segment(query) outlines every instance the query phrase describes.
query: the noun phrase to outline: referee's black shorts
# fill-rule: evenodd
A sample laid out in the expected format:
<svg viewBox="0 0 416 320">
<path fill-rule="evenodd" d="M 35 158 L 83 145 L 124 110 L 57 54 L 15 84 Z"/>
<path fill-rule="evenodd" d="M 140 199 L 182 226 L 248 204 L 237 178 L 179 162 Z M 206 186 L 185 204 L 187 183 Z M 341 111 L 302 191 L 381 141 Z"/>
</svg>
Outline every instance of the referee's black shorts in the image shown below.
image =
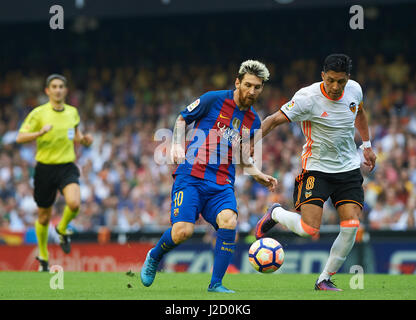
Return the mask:
<svg viewBox="0 0 416 320">
<path fill-rule="evenodd" d="M 80 173 L 78 167 L 73 162 L 64 164 L 45 164 L 38 162 L 35 167 L 34 180 L 34 199 L 38 207 L 43 208 L 48 208 L 52 206 L 55 201 L 58 189 L 62 193 L 63 188 L 71 183 L 75 183 L 79 184 Z"/>
<path fill-rule="evenodd" d="M 294 205 L 296 210 L 300 211 L 301 206 L 306 203 L 313 204 L 323 207 L 325 201 L 330 197 L 335 208 L 346 203 L 354 203 L 362 208 L 364 201 L 364 192 L 362 187 L 363 179 L 359 168 L 354 170 L 340 173 L 326 173 L 318 171 L 311 171 L 303 170 L 301 174 L 296 178 L 293 196 Z"/>
</svg>

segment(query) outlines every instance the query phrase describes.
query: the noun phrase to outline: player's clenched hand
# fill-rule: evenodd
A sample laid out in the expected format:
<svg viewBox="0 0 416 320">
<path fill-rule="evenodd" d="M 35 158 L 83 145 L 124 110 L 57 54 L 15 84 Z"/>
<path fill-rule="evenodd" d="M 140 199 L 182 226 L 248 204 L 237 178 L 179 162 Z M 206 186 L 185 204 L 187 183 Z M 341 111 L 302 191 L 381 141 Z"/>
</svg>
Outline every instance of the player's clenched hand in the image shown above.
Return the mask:
<svg viewBox="0 0 416 320">
<path fill-rule="evenodd" d="M 87 147 L 91 145 L 93 141 L 93 137 L 89 134 L 85 134 L 81 140 L 80 143 Z"/>
<path fill-rule="evenodd" d="M 278 183 L 276 178 L 273 177 L 265 174 L 260 174 L 256 176 L 254 176 L 254 179 L 261 184 L 267 187 L 269 187 L 268 188 L 270 192 L 274 192 L 276 190 L 277 184 Z"/>
<path fill-rule="evenodd" d="M 171 153 L 171 158 L 173 162 L 173 163 L 178 164 L 183 163 L 185 159 L 185 151 L 182 145 L 183 144 L 174 144 L 176 143 L 172 144 Z"/>
<path fill-rule="evenodd" d="M 364 148 L 363 151 L 364 161 L 364 165 L 368 166 L 371 172 L 374 169 L 376 161 L 376 156 L 372 149 L 373 148 Z"/>
<path fill-rule="evenodd" d="M 47 125 L 44 125 L 40 131 L 40 135 L 42 135 L 48 132 L 52 129 L 53 126 L 49 124 L 45 124 Z"/>
</svg>

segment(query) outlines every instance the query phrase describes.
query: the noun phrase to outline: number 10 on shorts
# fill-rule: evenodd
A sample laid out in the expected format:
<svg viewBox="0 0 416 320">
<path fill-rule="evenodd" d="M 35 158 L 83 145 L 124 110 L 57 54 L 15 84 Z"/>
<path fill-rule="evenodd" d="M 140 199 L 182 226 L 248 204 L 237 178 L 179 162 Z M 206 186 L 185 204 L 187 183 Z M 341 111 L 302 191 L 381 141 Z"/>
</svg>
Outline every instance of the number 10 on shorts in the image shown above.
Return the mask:
<svg viewBox="0 0 416 320">
<path fill-rule="evenodd" d="M 176 192 L 175 195 L 174 202 L 174 206 L 177 207 L 181 206 L 183 199 L 183 191 L 178 191 L 180 192 Z"/>
</svg>

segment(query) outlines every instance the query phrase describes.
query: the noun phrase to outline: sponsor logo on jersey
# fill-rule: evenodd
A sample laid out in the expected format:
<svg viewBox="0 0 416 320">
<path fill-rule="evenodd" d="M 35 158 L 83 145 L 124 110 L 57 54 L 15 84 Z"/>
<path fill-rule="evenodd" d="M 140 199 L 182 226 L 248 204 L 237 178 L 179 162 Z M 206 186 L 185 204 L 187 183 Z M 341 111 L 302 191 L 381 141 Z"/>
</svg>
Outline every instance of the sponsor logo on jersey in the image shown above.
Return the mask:
<svg viewBox="0 0 416 320">
<path fill-rule="evenodd" d="M 200 103 L 200 99 L 198 99 L 189 105 L 187 107 L 188 112 L 192 112 Z"/>
<path fill-rule="evenodd" d="M 69 140 L 73 140 L 75 136 L 75 129 L 73 128 L 69 128 L 68 131 L 68 138 Z"/>
<path fill-rule="evenodd" d="M 240 144 L 242 140 L 242 138 L 240 135 L 238 130 L 234 129 L 233 129 L 218 121 L 217 123 L 217 127 L 219 132 L 220 137 L 224 138 L 225 139 L 234 146 L 236 146 Z"/>
<path fill-rule="evenodd" d="M 289 110 L 293 108 L 295 103 L 295 102 L 296 101 L 292 100 L 286 104 L 287 111 L 288 110 Z"/>
</svg>

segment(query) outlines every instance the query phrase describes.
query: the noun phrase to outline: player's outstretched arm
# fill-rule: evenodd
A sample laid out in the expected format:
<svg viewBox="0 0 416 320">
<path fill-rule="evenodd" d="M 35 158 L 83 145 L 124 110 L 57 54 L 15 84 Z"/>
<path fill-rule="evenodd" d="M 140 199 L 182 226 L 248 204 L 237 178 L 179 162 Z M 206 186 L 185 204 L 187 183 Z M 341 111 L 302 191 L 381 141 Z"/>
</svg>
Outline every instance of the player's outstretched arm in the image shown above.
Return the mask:
<svg viewBox="0 0 416 320">
<path fill-rule="evenodd" d="M 365 160 L 364 165 L 368 166 L 371 172 L 374 169 L 376 161 L 376 156 L 374 152 L 371 147 L 367 116 L 361 104 L 358 110 L 355 122 L 355 126 L 359 133 L 362 139 L 363 143 L 362 147 L 363 151 L 363 155 Z"/>
<path fill-rule="evenodd" d="M 259 183 L 267 187 L 270 192 L 274 192 L 276 190 L 277 184 L 277 179 L 262 172 L 253 164 L 251 165 L 243 166 L 247 173 L 248 173 Z"/>
<path fill-rule="evenodd" d="M 253 158 L 250 155 L 249 157 L 250 147 L 248 143 L 245 147 L 244 143 L 241 152 L 241 160 L 240 167 L 242 167 L 244 171 L 250 175 L 259 183 L 269 188 L 270 193 L 276 190 L 277 184 L 277 179 L 262 172 L 255 166 Z"/>
<path fill-rule="evenodd" d="M 261 131 L 262 137 L 264 137 L 269 133 L 276 127 L 281 124 L 288 122 L 288 120 L 286 116 L 279 109 L 278 111 L 267 117 L 262 121 L 261 127 Z"/>
<path fill-rule="evenodd" d="M 52 129 L 52 125 L 47 124 L 41 128 L 41 130 L 34 132 L 19 132 L 16 138 L 16 143 L 27 143 L 35 140 L 39 137 L 50 131 Z"/>
<path fill-rule="evenodd" d="M 263 120 L 261 126 L 260 130 L 257 131 L 254 137 L 251 142 L 251 156 L 254 152 L 254 145 L 255 145 L 260 141 L 269 133 L 275 128 L 279 125 L 285 123 L 289 121 L 287 117 L 279 110 L 278 111 L 267 117 Z"/>
</svg>

